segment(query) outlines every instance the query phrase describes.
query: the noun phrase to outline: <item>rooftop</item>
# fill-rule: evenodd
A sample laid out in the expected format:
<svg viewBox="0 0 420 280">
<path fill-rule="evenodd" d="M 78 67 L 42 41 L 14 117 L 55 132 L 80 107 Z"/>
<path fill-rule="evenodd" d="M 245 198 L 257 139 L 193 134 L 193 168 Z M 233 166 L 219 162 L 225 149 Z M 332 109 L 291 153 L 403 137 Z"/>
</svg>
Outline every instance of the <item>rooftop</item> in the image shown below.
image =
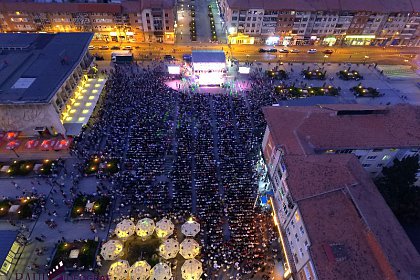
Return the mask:
<svg viewBox="0 0 420 280">
<path fill-rule="evenodd" d="M 286 0 L 282 1 L 264 0 L 226 0 L 231 9 L 254 9 L 277 10 L 287 10 L 310 11 L 322 11 L 324 10 L 333 12 L 334 11 L 355 11 L 390 12 L 414 12 L 418 11 L 417 7 L 419 6 L 418 0 L 404 0 L 398 1 L 376 0 L 371 0 L 367 1 L 361 0 Z"/>
<path fill-rule="evenodd" d="M 420 107 L 409 105 L 397 105 L 389 107 L 381 106 L 372 106 L 356 104 L 331 104 L 328 105 L 285 107 L 264 107 L 263 111 L 269 128 L 275 143 L 283 145 L 287 153 L 296 155 L 313 154 L 318 150 L 339 149 L 368 149 L 377 148 L 420 147 Z"/>
<path fill-rule="evenodd" d="M 210 50 L 193 50 L 192 53 L 192 62 L 195 63 L 206 63 L 210 62 L 221 63 L 225 63 L 226 59 L 224 51 Z"/>
<path fill-rule="evenodd" d="M 416 279 L 413 275 L 420 275 L 420 256 L 406 235 L 404 231 L 371 180 L 354 155 L 339 155 L 284 156 L 288 175 L 286 181 L 293 200 L 297 203 L 311 243 L 310 252 L 319 279 Z"/>
<path fill-rule="evenodd" d="M 1 230 L 0 233 L 0 241 L 1 239 L 0 246 L 0 264 L 3 264 L 10 250 L 18 235 L 18 231 L 6 230 Z"/>
<path fill-rule="evenodd" d="M 92 33 L 60 33 L 56 34 L 0 34 L 0 104 L 48 103 L 57 90 L 80 62 L 87 50 L 93 35 Z M 17 50 L 7 50 L 7 46 L 21 48 Z"/>
</svg>

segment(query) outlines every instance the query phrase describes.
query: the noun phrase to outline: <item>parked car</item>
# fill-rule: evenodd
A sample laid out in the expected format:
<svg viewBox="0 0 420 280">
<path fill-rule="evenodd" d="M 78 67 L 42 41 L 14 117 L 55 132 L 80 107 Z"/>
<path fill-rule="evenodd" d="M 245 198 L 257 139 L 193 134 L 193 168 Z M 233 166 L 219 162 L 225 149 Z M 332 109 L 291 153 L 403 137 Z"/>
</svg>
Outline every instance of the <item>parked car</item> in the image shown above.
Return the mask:
<svg viewBox="0 0 420 280">
<path fill-rule="evenodd" d="M 323 53 L 326 54 L 332 54 L 334 51 L 330 49 L 326 49 L 328 50 L 324 50 Z"/>
<path fill-rule="evenodd" d="M 130 46 L 126 46 L 122 49 L 125 50 L 131 50 L 134 49 Z"/>
<path fill-rule="evenodd" d="M 90 50 L 94 50 L 96 48 L 94 46 L 90 45 L 89 45 L 88 49 Z"/>
<path fill-rule="evenodd" d="M 120 50 L 120 47 L 118 46 L 113 46 L 112 45 L 111 50 Z"/>
<path fill-rule="evenodd" d="M 307 53 L 312 54 L 313 54 L 317 53 L 317 49 L 311 49 L 307 51 Z"/>
<path fill-rule="evenodd" d="M 264 53 L 268 51 L 265 49 L 261 49 L 263 48 L 259 49 L 260 54 L 261 53 Z"/>
<path fill-rule="evenodd" d="M 300 50 L 297 49 L 293 49 L 289 52 L 294 53 L 300 53 Z"/>
<path fill-rule="evenodd" d="M 164 60 L 171 61 L 175 59 L 175 57 L 171 55 L 164 55 Z"/>
<path fill-rule="evenodd" d="M 279 52 L 282 53 L 289 53 L 289 50 L 285 49 L 280 49 Z"/>
<path fill-rule="evenodd" d="M 109 47 L 105 45 L 106 46 L 100 46 L 99 49 L 102 50 L 108 50 L 109 48 Z"/>
<path fill-rule="evenodd" d="M 278 50 L 274 48 L 270 49 L 269 48 L 268 52 L 273 53 L 277 52 Z"/>
</svg>

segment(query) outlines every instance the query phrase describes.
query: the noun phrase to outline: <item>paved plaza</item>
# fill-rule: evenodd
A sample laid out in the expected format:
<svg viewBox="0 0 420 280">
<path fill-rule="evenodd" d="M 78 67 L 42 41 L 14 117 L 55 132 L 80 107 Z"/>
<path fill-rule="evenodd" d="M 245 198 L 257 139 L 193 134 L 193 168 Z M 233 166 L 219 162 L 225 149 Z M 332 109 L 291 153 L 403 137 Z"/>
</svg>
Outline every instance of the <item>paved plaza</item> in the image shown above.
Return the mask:
<svg viewBox="0 0 420 280">
<path fill-rule="evenodd" d="M 251 63 L 251 75 L 236 74 L 236 66 L 230 67 L 228 73 L 234 90 L 223 88 L 201 88 L 194 91 L 178 88 L 179 80 L 168 80 L 158 72 L 165 66 L 160 62 L 154 62 L 147 65 L 120 67 L 108 80 L 106 87 L 108 94 L 94 117 L 97 121 L 87 127 L 81 137 L 75 138 L 75 148 L 65 158 L 57 174 L 51 177 L 36 177 L 0 178 L 3 197 L 14 198 L 34 193 L 45 197 L 46 203 L 38 219 L 12 222 L 0 219 L 0 230 L 11 229 L 21 231 L 28 240 L 18 263 L 13 269 L 12 277 L 19 273 L 46 272 L 58 242 L 91 239 L 106 241 L 112 233 L 116 223 L 125 217 L 141 217 L 147 214 L 155 218 L 169 217 L 177 221 L 182 221 L 192 215 L 200 220 L 203 230 L 199 239 L 202 249 L 201 258 L 208 279 L 247 279 L 269 275 L 281 274 L 282 260 L 276 232 L 269 214 L 254 206 L 258 187 L 261 193 L 265 191 L 267 179 L 254 171 L 259 158 L 258 151 L 265 126 L 260 108 L 278 102 L 273 91 L 274 85 L 281 83 L 264 78 L 265 71 L 277 66 L 289 73 L 289 79 L 283 82 L 300 86 L 321 86 L 325 84 L 341 88 L 339 101 L 386 105 L 400 103 L 420 104 L 419 78 L 391 78 L 384 75 L 372 65 L 352 65 L 300 63 L 286 64 Z M 75 221 L 69 218 L 72 204 L 77 194 L 106 194 L 112 197 L 112 211 L 105 222 L 95 222 L 91 219 Z M 95 155 L 118 160 L 121 169 L 117 174 L 109 176 L 84 176 L 83 171 L 87 160 Z M 361 83 L 367 87 L 377 88 L 383 96 L 374 98 L 356 98 L 349 89 Z M 328 73 L 325 81 L 303 79 L 301 71 L 308 68 L 313 69 L 320 68 Z M 334 73 L 349 68 L 358 71 L 365 78 L 360 81 L 342 81 Z M 71 274 L 90 273 L 106 274 L 109 263 L 88 272 L 74 270 Z M 57 227 L 50 227 L 46 221 L 54 221 Z"/>
</svg>

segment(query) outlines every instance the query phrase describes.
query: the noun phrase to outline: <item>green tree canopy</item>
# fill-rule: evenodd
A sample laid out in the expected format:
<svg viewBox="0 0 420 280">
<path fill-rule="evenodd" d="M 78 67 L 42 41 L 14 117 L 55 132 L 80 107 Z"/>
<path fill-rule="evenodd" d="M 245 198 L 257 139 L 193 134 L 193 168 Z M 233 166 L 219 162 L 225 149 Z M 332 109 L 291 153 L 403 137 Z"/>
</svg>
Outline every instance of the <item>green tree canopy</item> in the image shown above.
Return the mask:
<svg viewBox="0 0 420 280">
<path fill-rule="evenodd" d="M 379 178 L 375 183 L 389 206 L 402 224 L 420 223 L 420 188 L 414 185 L 417 179 L 416 174 L 419 169 L 419 156 L 414 157 L 407 157 L 401 160 L 395 159 L 393 166 L 383 168 L 383 177 Z"/>
</svg>

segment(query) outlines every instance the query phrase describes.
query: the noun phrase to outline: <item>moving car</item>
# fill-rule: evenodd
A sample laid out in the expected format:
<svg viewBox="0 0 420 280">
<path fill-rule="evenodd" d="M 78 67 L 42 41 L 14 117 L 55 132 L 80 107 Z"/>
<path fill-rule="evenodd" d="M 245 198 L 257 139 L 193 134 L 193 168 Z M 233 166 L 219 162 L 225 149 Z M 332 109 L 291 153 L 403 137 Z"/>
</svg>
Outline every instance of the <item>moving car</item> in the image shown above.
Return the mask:
<svg viewBox="0 0 420 280">
<path fill-rule="evenodd" d="M 120 47 L 118 46 L 113 46 L 112 45 L 111 50 L 120 50 Z"/>
<path fill-rule="evenodd" d="M 94 50 L 96 48 L 94 46 L 90 45 L 89 45 L 88 49 L 90 50 Z"/>
<path fill-rule="evenodd" d="M 130 46 L 126 46 L 122 49 L 125 50 L 131 50 L 134 49 Z"/>
<path fill-rule="evenodd" d="M 289 50 L 285 49 L 280 49 L 279 52 L 282 53 L 289 53 Z"/>
<path fill-rule="evenodd" d="M 300 53 L 300 50 L 297 49 L 293 49 L 289 52 L 294 53 Z"/>
<path fill-rule="evenodd" d="M 271 49 L 269 49 L 268 52 L 273 53 L 277 52 L 277 49 L 273 48 Z"/>
<path fill-rule="evenodd" d="M 322 52 L 325 54 L 332 54 L 333 52 L 333 50 L 329 49 L 325 50 Z"/>
<path fill-rule="evenodd" d="M 110 48 L 107 46 L 100 46 L 99 49 L 102 50 L 107 50 Z"/>
<path fill-rule="evenodd" d="M 317 50 L 315 49 L 311 49 L 307 51 L 309 54 L 313 54 L 317 53 Z"/>
</svg>

